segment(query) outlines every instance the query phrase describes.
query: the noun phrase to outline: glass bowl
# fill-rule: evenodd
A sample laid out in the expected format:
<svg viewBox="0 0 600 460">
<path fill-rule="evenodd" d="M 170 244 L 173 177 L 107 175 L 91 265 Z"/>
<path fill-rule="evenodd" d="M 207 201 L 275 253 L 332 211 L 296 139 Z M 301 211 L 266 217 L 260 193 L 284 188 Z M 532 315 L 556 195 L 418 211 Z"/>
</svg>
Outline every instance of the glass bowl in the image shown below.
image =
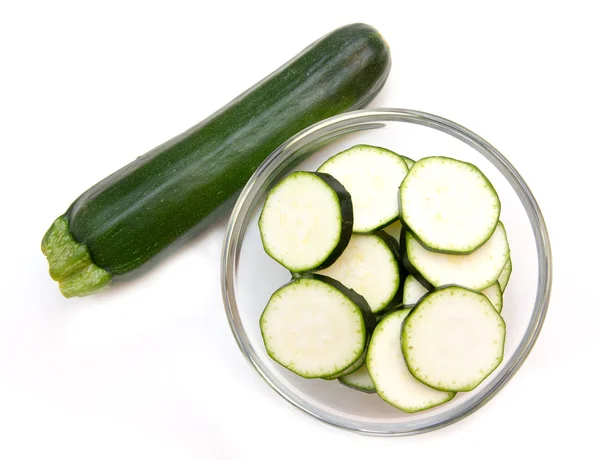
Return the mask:
<svg viewBox="0 0 600 460">
<path fill-rule="evenodd" d="M 396 109 L 366 109 L 347 113 L 324 120 L 300 132 L 271 153 L 251 178 L 239 196 L 227 227 L 222 256 L 221 274 L 222 292 L 226 313 L 234 336 L 244 355 L 269 386 L 295 407 L 326 424 L 362 434 L 397 436 L 421 433 L 440 428 L 460 420 L 481 407 L 503 388 L 520 367 L 530 352 L 539 334 L 547 311 L 551 288 L 551 256 L 549 238 L 541 212 L 532 193 L 521 176 L 500 152 L 479 136 L 458 124 L 437 116 L 417 111 Z M 474 163 L 485 173 L 497 190 L 502 203 L 501 218 L 508 232 L 513 270 L 504 298 L 503 316 L 507 325 L 505 355 L 502 364 L 474 391 L 459 394 L 448 403 L 416 414 L 405 413 L 387 404 L 375 394 L 365 394 L 346 387 L 335 381 L 301 378 L 270 359 L 265 350 L 259 328 L 259 318 L 270 296 L 276 289 L 290 280 L 290 273 L 266 255 L 262 247 L 257 222 L 267 191 L 293 169 L 316 170 L 321 163 L 334 154 L 359 143 L 379 145 L 416 160 L 425 156 L 443 155 Z"/>
</svg>

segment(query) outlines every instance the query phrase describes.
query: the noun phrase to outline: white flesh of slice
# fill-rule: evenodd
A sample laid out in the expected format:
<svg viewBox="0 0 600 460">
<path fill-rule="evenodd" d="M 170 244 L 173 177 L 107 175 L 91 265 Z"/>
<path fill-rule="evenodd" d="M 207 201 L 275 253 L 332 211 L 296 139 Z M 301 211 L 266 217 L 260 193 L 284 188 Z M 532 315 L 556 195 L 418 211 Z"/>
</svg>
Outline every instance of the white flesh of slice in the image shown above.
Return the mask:
<svg viewBox="0 0 600 460">
<path fill-rule="evenodd" d="M 491 286 L 481 291 L 481 293 L 485 295 L 490 301 L 494 307 L 499 313 L 502 311 L 503 303 L 503 299 L 502 292 L 498 281 Z"/>
<path fill-rule="evenodd" d="M 267 197 L 259 222 L 261 236 L 265 250 L 272 257 L 291 271 L 298 272 L 308 270 L 320 265 L 331 253 L 340 241 L 342 229 L 342 218 L 338 196 L 327 183 L 312 173 L 297 172 L 290 175 L 278 184 Z"/>
<path fill-rule="evenodd" d="M 414 305 L 424 296 L 429 292 L 426 288 L 422 286 L 420 282 L 415 279 L 412 275 L 408 275 L 405 280 L 404 288 L 403 293 L 403 299 L 402 304 L 405 306 L 410 306 Z"/>
<path fill-rule="evenodd" d="M 485 244 L 470 254 L 461 255 L 437 253 L 426 249 L 407 231 L 406 236 L 406 248 L 409 261 L 419 272 L 426 279 L 435 287 L 453 284 L 463 286 L 475 290 L 483 290 L 496 282 L 509 257 L 509 247 L 504 227 L 500 221 L 495 231 Z"/>
<path fill-rule="evenodd" d="M 352 198 L 354 217 L 353 231 L 359 233 L 365 233 L 381 228 L 399 216 L 398 189 L 408 171 L 406 164 L 400 156 L 386 149 L 364 145 L 359 145 L 340 153 L 327 160 L 317 171 L 330 174 L 338 180 L 350 194 Z"/>
<path fill-rule="evenodd" d="M 446 391 L 470 391 L 476 387 L 499 365 L 503 358 L 505 334 L 505 324 L 502 318 L 484 295 L 460 287 L 452 286 L 431 293 L 417 306 L 405 322 L 402 333 L 402 341 L 403 355 L 412 374 L 422 382 L 431 387 Z"/>
<path fill-rule="evenodd" d="M 413 377 L 406 365 L 402 352 L 400 335 L 401 337 L 402 323 L 411 310 L 400 310 L 389 314 L 383 318 L 376 328 L 371 339 L 367 355 L 367 364 L 370 375 L 375 385 L 378 395 L 388 403 L 406 412 L 415 412 L 423 410 L 439 405 L 452 399 L 455 393 L 436 390 L 425 385 Z"/>
<path fill-rule="evenodd" d="M 388 305 L 400 287 L 400 275 L 397 261 L 393 253 L 384 241 L 376 235 L 369 235 L 353 234 L 348 245 L 340 257 L 330 266 L 316 273 L 325 275 L 338 281 L 348 288 L 354 290 L 364 297 L 373 312 L 379 311 Z"/>
<path fill-rule="evenodd" d="M 340 372 L 354 362 L 363 352 L 366 340 L 365 326 L 359 307 L 334 287 L 320 280 L 300 278 L 281 288 L 272 295 L 260 319 L 261 332 L 269 356 L 290 370 L 304 377 L 311 378 L 328 376 Z"/>
<path fill-rule="evenodd" d="M 492 185 L 478 168 L 471 164 L 444 157 L 429 157 L 417 161 L 410 170 L 400 188 L 400 200 L 403 220 L 426 246 L 434 250 L 464 253 L 471 252 L 483 244 L 495 230 L 500 214 L 500 201 Z"/>
<path fill-rule="evenodd" d="M 348 386 L 357 388 L 364 391 L 375 391 L 375 387 L 373 382 L 368 371 L 366 364 L 363 364 L 358 370 L 352 373 L 342 377 L 339 380 L 343 383 Z"/>
</svg>

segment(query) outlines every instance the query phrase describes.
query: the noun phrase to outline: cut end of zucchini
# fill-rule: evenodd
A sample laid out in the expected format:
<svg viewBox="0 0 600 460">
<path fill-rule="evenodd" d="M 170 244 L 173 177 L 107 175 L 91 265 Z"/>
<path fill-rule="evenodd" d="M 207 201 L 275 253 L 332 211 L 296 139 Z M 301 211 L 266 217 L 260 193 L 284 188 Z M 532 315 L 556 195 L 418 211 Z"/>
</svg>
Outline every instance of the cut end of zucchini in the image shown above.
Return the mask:
<svg viewBox="0 0 600 460">
<path fill-rule="evenodd" d="M 95 265 L 86 246 L 75 241 L 70 231 L 67 219 L 62 216 L 55 220 L 43 238 L 41 248 L 48 261 L 50 277 L 59 283 L 60 292 L 66 297 L 80 297 L 92 294 L 103 288 L 111 282 L 112 277 L 110 273 Z"/>
</svg>

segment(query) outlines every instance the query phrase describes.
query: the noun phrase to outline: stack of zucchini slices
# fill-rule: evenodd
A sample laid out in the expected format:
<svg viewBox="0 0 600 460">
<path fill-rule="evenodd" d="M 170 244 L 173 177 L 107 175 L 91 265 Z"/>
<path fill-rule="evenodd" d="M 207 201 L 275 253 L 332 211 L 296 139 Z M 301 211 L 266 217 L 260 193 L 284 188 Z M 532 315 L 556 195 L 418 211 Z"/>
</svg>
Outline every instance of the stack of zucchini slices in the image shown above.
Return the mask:
<svg viewBox="0 0 600 460">
<path fill-rule="evenodd" d="M 260 328 L 268 355 L 284 367 L 305 378 L 338 379 L 341 384 L 369 393 L 377 393 L 383 400 L 405 412 L 418 412 L 450 401 L 457 392 L 470 391 L 479 385 L 502 362 L 506 327 L 502 318 L 503 294 L 512 270 L 507 234 L 500 218 L 500 201 L 491 183 L 475 165 L 445 157 L 426 157 L 417 162 L 380 147 L 359 144 L 328 159 L 316 172 L 300 171 L 289 174 L 269 192 L 258 222 L 263 246 L 268 255 L 291 272 L 292 280 L 272 294 L 260 318 Z"/>
</svg>

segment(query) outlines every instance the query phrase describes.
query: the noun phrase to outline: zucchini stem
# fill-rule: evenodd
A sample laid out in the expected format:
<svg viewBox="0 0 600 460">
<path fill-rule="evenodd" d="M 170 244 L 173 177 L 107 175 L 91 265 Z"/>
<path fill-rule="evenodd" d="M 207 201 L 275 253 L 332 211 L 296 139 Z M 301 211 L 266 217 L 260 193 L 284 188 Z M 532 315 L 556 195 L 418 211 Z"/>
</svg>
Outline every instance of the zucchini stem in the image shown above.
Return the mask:
<svg viewBox="0 0 600 460">
<path fill-rule="evenodd" d="M 85 296 L 96 292 L 110 283 L 112 279 L 112 274 L 94 264 L 88 249 L 86 245 L 78 243 L 73 237 L 69 229 L 69 223 L 64 215 L 55 220 L 43 238 L 41 248 L 48 261 L 50 277 L 59 283 L 60 292 L 67 298 Z"/>
</svg>

